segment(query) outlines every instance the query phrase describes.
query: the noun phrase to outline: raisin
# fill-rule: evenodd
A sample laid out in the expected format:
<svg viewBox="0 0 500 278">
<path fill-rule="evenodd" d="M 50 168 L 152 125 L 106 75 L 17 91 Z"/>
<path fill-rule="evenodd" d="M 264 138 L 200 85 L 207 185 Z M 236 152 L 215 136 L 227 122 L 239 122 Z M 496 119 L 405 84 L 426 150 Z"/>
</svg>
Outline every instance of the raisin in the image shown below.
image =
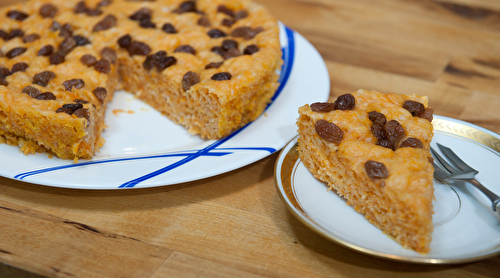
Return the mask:
<svg viewBox="0 0 500 278">
<path fill-rule="evenodd" d="M 86 11 L 86 15 L 91 16 L 98 16 L 102 14 L 103 12 L 99 9 L 95 8 L 97 9 L 89 9 Z"/>
<path fill-rule="evenodd" d="M 26 43 L 30 43 L 35 41 L 39 39 L 40 39 L 40 35 L 36 34 L 31 34 L 29 35 L 28 35 L 23 38 L 23 42 Z"/>
<path fill-rule="evenodd" d="M 383 179 L 388 177 L 389 175 L 388 169 L 386 167 L 383 163 L 371 160 L 369 160 L 364 164 L 365 172 L 366 170 L 368 176 L 373 179 Z"/>
<path fill-rule="evenodd" d="M 104 47 L 100 52 L 101 57 L 104 59 L 108 60 L 110 63 L 115 64 L 117 60 L 117 56 L 116 51 L 112 48 L 108 47 Z"/>
<path fill-rule="evenodd" d="M 27 86 L 22 89 L 22 93 L 26 94 L 31 97 L 34 98 L 35 98 L 41 94 L 40 90 L 39 90 L 36 88 L 31 86 Z"/>
<path fill-rule="evenodd" d="M 1 38 L 6 41 L 10 38 L 9 37 L 8 33 L 3 30 L 0 30 L 0 38 Z"/>
<path fill-rule="evenodd" d="M 376 145 L 387 148 L 394 150 L 392 151 L 396 150 L 396 145 L 388 139 L 386 138 L 382 138 L 377 141 Z"/>
<path fill-rule="evenodd" d="M 7 58 L 11 59 L 15 57 L 23 54 L 27 49 L 23 47 L 16 47 L 7 52 L 6 55 Z"/>
<path fill-rule="evenodd" d="M 23 62 L 19 63 L 17 63 L 12 66 L 11 71 L 12 74 L 16 72 L 20 72 L 18 71 L 24 72 L 29 66 L 29 65 Z"/>
<path fill-rule="evenodd" d="M 0 85 L 4 86 L 8 86 L 8 82 L 2 77 L 0 77 Z"/>
<path fill-rule="evenodd" d="M 65 104 L 61 107 L 56 110 L 56 113 L 65 113 L 71 115 L 77 110 L 83 108 L 83 105 L 79 103 L 68 103 L 70 104 Z"/>
<path fill-rule="evenodd" d="M 81 108 L 76 110 L 75 110 L 73 114 L 78 117 L 80 118 L 84 118 L 88 120 L 89 122 L 90 115 L 89 110 L 86 108 Z M 79 104 L 78 102 L 77 104 Z"/>
<path fill-rule="evenodd" d="M 327 120 L 322 119 L 317 121 L 316 120 L 315 127 L 316 133 L 323 139 L 327 141 L 333 143 L 338 144 L 341 142 L 344 133 L 342 129 L 339 128 L 336 124 L 328 122 Z"/>
<path fill-rule="evenodd" d="M 203 16 L 202 18 L 201 16 L 197 22 L 198 25 L 206 27 L 210 27 L 211 25 L 210 21 L 207 17 Z"/>
<path fill-rule="evenodd" d="M 107 30 L 111 28 L 116 26 L 117 22 L 117 20 L 115 16 L 113 15 L 106 15 L 102 20 L 95 24 L 92 30 L 93 32 L 97 32 Z"/>
<path fill-rule="evenodd" d="M 387 139 L 387 135 L 385 130 L 384 125 L 378 122 L 374 122 L 371 126 L 371 131 L 378 140 Z"/>
<path fill-rule="evenodd" d="M 222 20 L 221 25 L 225 26 L 230 27 L 236 22 L 234 19 L 223 19 L 223 22 Z"/>
<path fill-rule="evenodd" d="M 382 125 L 385 125 L 386 121 L 386 119 L 385 115 L 379 112 L 375 111 L 372 111 L 368 113 L 368 116 L 371 122 L 372 121 L 374 123 L 378 123 Z"/>
<path fill-rule="evenodd" d="M 432 122 L 433 118 L 433 112 L 434 112 L 433 108 L 429 108 L 429 107 L 425 109 L 423 113 L 419 115 L 419 117 L 427 120 L 430 122 Z"/>
<path fill-rule="evenodd" d="M 175 57 L 169 56 L 167 57 L 163 57 L 158 60 L 155 65 L 157 70 L 160 72 L 169 67 L 177 63 L 177 59 Z"/>
<path fill-rule="evenodd" d="M 142 42 L 136 41 L 132 41 L 128 47 L 127 46 L 127 50 L 130 56 L 137 55 L 145 56 L 151 52 L 151 48 L 146 44 Z"/>
<path fill-rule="evenodd" d="M 232 76 L 229 72 L 220 72 L 215 74 L 210 78 L 213 80 L 220 81 L 224 81 L 231 80 Z"/>
<path fill-rule="evenodd" d="M 223 63 L 224 62 L 212 62 L 208 64 L 205 67 L 205 69 L 216 69 L 220 67 Z"/>
<path fill-rule="evenodd" d="M 57 7 L 49 3 L 46 3 L 48 4 L 44 4 L 39 10 L 39 13 L 42 17 L 47 18 L 53 18 L 56 14 L 58 10 Z"/>
<path fill-rule="evenodd" d="M 33 84 L 37 84 L 43 87 L 46 87 L 51 80 L 56 76 L 54 72 L 50 71 L 44 71 L 35 75 L 32 82 Z"/>
<path fill-rule="evenodd" d="M 136 21 L 144 21 L 142 20 L 150 21 L 152 12 L 152 10 L 148 8 L 141 8 L 131 15 L 130 14 L 129 19 Z"/>
<path fill-rule="evenodd" d="M 11 73 L 9 69 L 4 67 L 0 67 L 0 77 L 5 78 L 10 75 L 11 75 Z"/>
<path fill-rule="evenodd" d="M 100 102 L 103 103 L 107 95 L 107 90 L 105 88 L 99 87 L 95 89 L 94 88 L 93 93 Z"/>
<path fill-rule="evenodd" d="M 254 38 L 257 34 L 263 31 L 264 30 L 260 27 L 253 29 L 250 27 L 238 27 L 231 32 L 231 36 L 237 37 L 241 37 L 247 40 Z"/>
<path fill-rule="evenodd" d="M 424 146 L 421 140 L 417 138 L 409 137 L 401 143 L 400 148 L 408 147 L 415 148 L 419 148 L 423 149 L 424 147 Z"/>
<path fill-rule="evenodd" d="M 222 43 L 222 48 L 226 51 L 232 48 L 236 48 L 238 47 L 238 43 L 234 40 L 224 40 Z"/>
<path fill-rule="evenodd" d="M 222 31 L 218 29 L 212 29 L 207 33 L 209 37 L 214 38 L 226 37 L 228 35 Z"/>
<path fill-rule="evenodd" d="M 421 103 L 416 101 L 408 100 L 404 102 L 402 107 L 410 112 L 413 116 L 417 116 L 423 113 L 425 109 L 425 106 Z"/>
<path fill-rule="evenodd" d="M 36 97 L 35 98 L 39 100 L 55 100 L 57 99 L 55 95 L 51 92 L 44 92 L 46 93 L 42 93 Z"/>
<path fill-rule="evenodd" d="M 22 21 L 26 19 L 28 16 L 27 14 L 19 11 L 15 11 L 15 10 L 13 11 L 9 11 L 6 15 L 10 18 L 18 21 Z"/>
<path fill-rule="evenodd" d="M 195 1 L 184 1 L 186 2 L 182 2 L 177 9 L 174 10 L 174 12 L 179 13 L 196 12 L 196 5 Z"/>
<path fill-rule="evenodd" d="M 87 45 L 91 43 L 90 40 L 89 41 L 86 37 L 79 35 L 74 35 L 76 36 L 73 36 L 74 41 L 75 40 L 77 46 L 82 46 Z"/>
<path fill-rule="evenodd" d="M 73 10 L 75 11 L 73 12 L 77 14 L 80 13 L 86 13 L 88 9 L 87 8 L 84 1 L 79 1 L 81 2 L 78 2 L 75 6 Z"/>
<path fill-rule="evenodd" d="M 174 26 L 170 23 L 166 23 L 162 26 L 162 30 L 167 33 L 172 34 L 177 33 L 177 31 Z"/>
<path fill-rule="evenodd" d="M 16 37 L 21 37 L 21 39 L 24 35 L 24 31 L 23 31 L 20 29 L 13 29 L 15 30 L 11 30 L 8 37 L 8 40 L 10 40 Z"/>
<path fill-rule="evenodd" d="M 72 91 L 73 88 L 80 89 L 84 87 L 85 83 L 82 79 L 72 79 L 70 80 L 64 81 L 62 85 L 65 87 L 66 91 Z"/>
<path fill-rule="evenodd" d="M 317 102 L 312 104 L 311 103 L 310 107 L 313 112 L 326 113 L 334 110 L 334 106 L 333 103 L 327 102 Z"/>
<path fill-rule="evenodd" d="M 338 110 L 351 110 L 354 108 L 355 104 L 355 99 L 353 95 L 351 94 L 345 94 L 340 96 L 339 96 L 334 103 L 335 109 Z"/>
<path fill-rule="evenodd" d="M 62 63 L 65 62 L 65 54 L 58 51 L 49 56 L 49 62 L 54 65 L 57 65 Z"/>
<path fill-rule="evenodd" d="M 131 36 L 127 34 L 119 38 L 117 42 L 121 48 L 128 48 L 130 45 L 132 41 L 132 40 Z"/>
<path fill-rule="evenodd" d="M 226 6 L 224 5 L 219 5 L 217 8 L 217 12 L 220 12 L 230 16 L 233 17 L 235 16 L 233 11 Z"/>
<path fill-rule="evenodd" d="M 97 7 L 101 7 L 110 5 L 111 3 L 112 5 L 112 1 L 110 0 L 104 0 L 100 1 L 97 5 Z"/>
<path fill-rule="evenodd" d="M 90 67 L 96 64 L 97 62 L 97 58 L 89 54 L 85 54 L 80 58 L 80 62 L 88 67 Z"/>
<path fill-rule="evenodd" d="M 192 47 L 189 45 L 182 45 L 178 47 L 173 51 L 176 52 L 180 52 L 189 53 L 194 55 L 196 54 L 196 50 Z"/>
<path fill-rule="evenodd" d="M 52 54 L 54 50 L 54 47 L 50 45 L 46 45 L 44 46 L 38 51 L 37 56 L 48 56 Z"/>
<path fill-rule="evenodd" d="M 89 103 L 89 101 L 81 99 L 75 99 L 74 102 L 77 103 L 85 104 Z"/>
<path fill-rule="evenodd" d="M 153 55 L 148 55 L 143 63 L 143 67 L 147 70 L 151 70 L 155 65 L 155 61 L 153 57 Z"/>
<path fill-rule="evenodd" d="M 152 29 L 156 28 L 156 24 L 152 22 L 147 20 L 142 20 L 144 21 L 140 21 L 139 25 L 143 28 L 152 28 Z"/>
<path fill-rule="evenodd" d="M 58 36 L 63 37 L 68 37 L 72 36 L 73 33 L 72 28 L 70 24 L 65 24 L 59 29 L 60 31 L 58 35 Z"/>
<path fill-rule="evenodd" d="M 259 49 L 256 45 L 252 44 L 245 47 L 243 54 L 247 55 L 251 55 L 259 51 Z"/>
<path fill-rule="evenodd" d="M 108 74 L 111 70 L 110 62 L 106 59 L 102 58 L 104 59 L 99 60 L 94 66 L 94 69 L 99 72 L 102 73 Z"/>
<path fill-rule="evenodd" d="M 225 54 L 225 50 L 221 47 L 217 46 L 213 47 L 212 47 L 211 51 L 220 55 L 221 56 L 223 56 Z"/>
<path fill-rule="evenodd" d="M 245 10 L 240 10 L 236 12 L 235 12 L 234 16 L 236 20 L 238 20 L 248 17 L 248 12 Z"/>
<path fill-rule="evenodd" d="M 390 120 L 385 124 L 384 128 L 386 132 L 387 136 L 387 139 L 393 143 L 395 145 L 405 136 L 405 132 L 402 126 L 398 121 L 394 120 Z"/>
<path fill-rule="evenodd" d="M 61 27 L 61 26 L 58 22 L 54 21 L 53 21 L 49 29 L 50 31 L 54 32 L 60 29 Z"/>
<path fill-rule="evenodd" d="M 235 57 L 241 56 L 241 52 L 236 48 L 232 48 L 230 49 L 224 53 L 223 58 L 225 59 L 229 59 Z"/>
<path fill-rule="evenodd" d="M 194 72 L 190 71 L 188 71 L 183 77 L 182 82 L 182 86 L 184 90 L 184 91 L 188 91 L 190 88 L 192 86 L 200 82 L 200 78 L 198 74 Z"/>
<path fill-rule="evenodd" d="M 77 45 L 77 44 L 74 38 L 72 37 L 66 37 L 59 45 L 58 49 L 60 50 L 58 51 L 64 55 L 66 55 L 72 51 Z"/>
</svg>

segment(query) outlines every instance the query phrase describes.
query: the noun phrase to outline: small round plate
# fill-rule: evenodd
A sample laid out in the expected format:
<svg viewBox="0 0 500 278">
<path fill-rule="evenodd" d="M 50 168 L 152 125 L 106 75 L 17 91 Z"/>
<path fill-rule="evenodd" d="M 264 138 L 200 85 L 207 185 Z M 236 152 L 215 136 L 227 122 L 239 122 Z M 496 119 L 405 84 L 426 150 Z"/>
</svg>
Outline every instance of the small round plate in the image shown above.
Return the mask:
<svg viewBox="0 0 500 278">
<path fill-rule="evenodd" d="M 435 228 L 432 236 L 431 251 L 427 254 L 423 255 L 411 250 L 405 249 L 368 222 L 350 206 L 346 205 L 346 201 L 331 191 L 327 191 L 328 187 L 320 181 L 314 178 L 300 160 L 297 150 L 297 136 L 285 146 L 277 160 L 275 167 L 275 180 L 278 193 L 291 213 L 305 225 L 317 233 L 332 241 L 352 249 L 369 255 L 392 260 L 417 263 L 442 264 L 462 263 L 480 260 L 500 254 L 500 216 L 492 210 L 491 201 L 471 185 L 463 182 L 445 184 L 434 180 L 435 196 L 433 222 Z M 437 150 L 436 143 L 450 147 L 468 164 L 479 171 L 476 178 L 493 192 L 500 195 L 500 185 L 498 181 L 498 165 L 500 165 L 500 135 L 466 122 L 441 116 L 435 116 L 433 122 L 435 135 L 431 145 Z"/>
</svg>

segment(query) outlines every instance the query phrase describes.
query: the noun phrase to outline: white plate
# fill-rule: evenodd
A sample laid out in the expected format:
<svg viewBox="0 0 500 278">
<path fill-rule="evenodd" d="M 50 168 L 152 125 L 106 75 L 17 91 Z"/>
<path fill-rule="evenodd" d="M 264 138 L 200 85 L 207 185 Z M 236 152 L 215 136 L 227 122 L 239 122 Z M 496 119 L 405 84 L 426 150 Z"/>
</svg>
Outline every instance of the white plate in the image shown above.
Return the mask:
<svg viewBox="0 0 500 278">
<path fill-rule="evenodd" d="M 282 150 L 275 166 L 275 180 L 278 193 L 291 213 L 309 228 L 328 239 L 360 252 L 379 257 L 393 260 L 418 263 L 449 264 L 475 261 L 498 255 L 500 251 L 500 216 L 492 211 L 491 201 L 471 185 L 463 182 L 454 182 L 449 185 L 434 181 L 435 195 L 433 223 L 435 228 L 432 236 L 431 251 L 425 255 L 405 249 L 368 222 L 342 199 L 332 191 L 327 191 L 327 186 L 312 176 L 299 159 L 296 147 L 298 135 Z M 498 168 L 500 164 L 500 135 L 469 123 L 436 115 L 433 122 L 435 133 L 432 145 L 437 151 L 436 142 L 451 148 L 467 163 L 479 171 L 477 179 L 495 193 L 500 195 L 500 188 Z"/>
<path fill-rule="evenodd" d="M 220 140 L 203 140 L 198 136 L 189 135 L 183 127 L 175 124 L 146 104 L 125 92 L 117 92 L 107 111 L 106 122 L 109 128 L 102 134 L 106 142 L 96 157 L 89 161 L 81 160 L 77 163 L 56 158 L 49 159 L 45 154 L 24 156 L 17 147 L 0 144 L 0 175 L 32 183 L 58 187 L 88 189 L 142 188 L 174 184 L 206 178 L 233 170 L 261 159 L 281 149 L 296 133 L 295 122 L 298 116 L 298 107 L 313 100 L 326 101 L 329 94 L 329 76 L 323 60 L 315 48 L 299 34 L 280 24 L 280 40 L 283 51 L 284 64 L 280 76 L 281 84 L 266 111 L 257 120 L 229 136 Z"/>
</svg>

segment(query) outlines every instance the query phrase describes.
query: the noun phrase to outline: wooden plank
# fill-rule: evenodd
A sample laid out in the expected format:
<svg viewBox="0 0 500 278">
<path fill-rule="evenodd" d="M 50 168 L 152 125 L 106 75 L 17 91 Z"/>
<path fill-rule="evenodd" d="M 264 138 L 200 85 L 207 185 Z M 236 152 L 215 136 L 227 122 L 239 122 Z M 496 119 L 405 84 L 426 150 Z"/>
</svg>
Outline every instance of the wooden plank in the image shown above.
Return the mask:
<svg viewBox="0 0 500 278">
<path fill-rule="evenodd" d="M 337 33 L 330 33 L 327 36 L 313 32 L 308 32 L 308 38 L 320 53 L 325 60 L 359 66 L 378 70 L 432 81 L 436 80 L 448 63 L 449 59 L 448 55 L 441 51 L 432 51 L 422 48 L 417 49 L 409 46 L 403 48 L 399 45 L 387 43 L 370 41 L 349 35 Z"/>
<path fill-rule="evenodd" d="M 461 114 L 460 118 L 464 120 L 486 128 L 500 133 L 500 115 L 498 112 L 498 107 L 500 107 L 500 95 L 494 95 L 488 94 L 481 92 L 474 92 L 464 111 Z"/>
<path fill-rule="evenodd" d="M 485 59 L 476 59 L 468 57 L 458 56 L 452 59 L 445 69 L 442 75 L 437 82 L 443 82 L 453 86 L 457 86 L 468 89 L 494 94 L 498 94 L 498 89 L 500 86 L 500 57 Z"/>
<path fill-rule="evenodd" d="M 366 45 L 379 44 L 393 45 L 402 49 L 419 49 L 438 51 L 445 51 L 451 55 L 469 55 L 480 56 L 487 52 L 494 56 L 500 56 L 500 33 L 488 30 L 467 23 L 468 21 L 462 18 L 456 18 L 463 22 L 463 26 L 457 26 L 451 22 L 443 21 L 438 15 L 433 18 L 423 17 L 419 14 L 392 9 L 386 5 L 380 5 L 376 2 L 366 1 L 343 1 L 339 0 L 323 1 L 296 1 L 276 0 L 266 4 L 276 17 L 302 34 L 309 39 L 309 34 L 313 33 L 327 38 L 333 34 L 366 39 Z M 296 14 L 301 14 L 301 21 L 296 21 Z M 416 5 L 417 1 L 408 4 Z"/>
<path fill-rule="evenodd" d="M 321 237 L 303 225 L 288 212 L 275 191 L 272 172 L 274 156 L 233 173 L 212 178 L 203 183 L 191 183 L 177 186 L 140 190 L 108 191 L 87 191 L 50 188 L 17 182 L 0 196 L 0 200 L 17 203 L 21 206 L 29 206 L 45 213 L 57 215 L 58 219 L 76 219 L 94 229 L 122 235 L 169 250 L 174 250 L 203 261 L 208 274 L 215 273 L 223 266 L 223 274 L 238 270 L 243 274 L 284 277 L 336 276 L 340 277 L 369 276 L 400 277 L 401 263 L 380 260 L 348 250 Z M 92 242 L 72 235 L 72 243 L 87 249 L 83 253 L 90 257 L 95 248 L 112 244 L 104 240 Z M 459 268 L 421 266 L 429 272 L 426 277 L 441 277 L 443 273 L 449 275 L 465 275 Z M 164 265 L 166 271 L 176 273 L 194 259 L 190 258 L 177 258 Z M 45 258 L 38 264 L 31 263 L 26 266 L 44 270 L 50 265 Z M 16 226 L 20 237 L 30 237 L 33 228 L 25 230 Z M 120 252 L 125 253 L 134 252 L 135 246 L 129 243 Z M 101 263 L 93 261 L 94 268 L 101 269 Z M 25 242 L 22 250 L 29 248 L 31 242 Z M 6 223 L 16 222 L 16 219 L 5 219 Z M 190 273 L 197 274 L 195 264 Z M 103 255 L 99 260 L 107 261 Z M 68 262 L 71 266 L 76 262 Z"/>
<path fill-rule="evenodd" d="M 332 93 L 345 92 L 342 88 L 361 88 L 369 90 L 376 90 L 384 92 L 393 92 L 401 94 L 415 94 L 429 97 L 430 106 L 435 109 L 435 114 L 459 118 L 466 106 L 472 95 L 472 91 L 470 90 L 455 86 L 451 86 L 447 84 L 431 82 L 414 78 L 393 74 L 378 71 L 349 65 L 331 62 L 326 61 L 327 67 L 330 73 L 331 79 Z M 337 84 L 341 86 L 337 90 Z"/>
<path fill-rule="evenodd" d="M 78 222 L 54 216 L 8 202 L 0 201 L 0 259 L 6 263 L 34 273 L 48 276 L 71 277 L 150 277 L 171 253 L 171 250 L 146 243 L 136 239 L 109 232 Z"/>
<path fill-rule="evenodd" d="M 154 274 L 151 278 L 170 277 L 215 277 L 219 278 L 228 277 L 262 277 L 264 276 L 257 275 L 226 266 L 222 264 L 216 263 L 206 260 L 187 255 L 179 252 L 173 252 L 169 257 Z"/>
</svg>

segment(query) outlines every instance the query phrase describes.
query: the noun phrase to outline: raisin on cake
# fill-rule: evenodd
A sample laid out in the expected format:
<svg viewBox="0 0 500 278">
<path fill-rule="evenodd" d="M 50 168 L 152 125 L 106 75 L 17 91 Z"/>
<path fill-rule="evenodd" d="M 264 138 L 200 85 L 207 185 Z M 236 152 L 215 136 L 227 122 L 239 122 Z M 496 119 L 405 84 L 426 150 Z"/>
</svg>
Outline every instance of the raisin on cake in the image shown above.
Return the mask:
<svg viewBox="0 0 500 278">
<path fill-rule="evenodd" d="M 19 146 L 24 153 L 47 152 L 65 159 L 91 158 L 104 142 L 100 134 L 105 127 L 104 118 L 106 107 L 116 89 L 124 88 L 194 134 L 207 139 L 217 139 L 226 136 L 255 119 L 262 113 L 278 86 L 278 70 L 282 64 L 277 21 L 262 6 L 246 0 L 203 0 L 189 1 L 167 0 L 145 1 L 105 0 L 70 1 L 64 0 L 38 0 L 0 8 L 0 142 Z"/>
<path fill-rule="evenodd" d="M 346 94 L 338 97 L 334 103 L 316 103 L 299 107 L 298 127 L 300 159 L 311 173 L 320 180 L 328 184 L 330 190 L 335 190 L 337 194 L 345 198 L 350 205 L 370 222 L 403 246 L 421 253 L 428 253 L 433 229 L 432 221 L 434 192 L 432 158 L 429 151 L 433 134 L 432 117 L 433 109 L 429 108 L 427 98 L 410 95 L 386 94 L 374 91 L 359 90 L 351 94 Z"/>
</svg>

